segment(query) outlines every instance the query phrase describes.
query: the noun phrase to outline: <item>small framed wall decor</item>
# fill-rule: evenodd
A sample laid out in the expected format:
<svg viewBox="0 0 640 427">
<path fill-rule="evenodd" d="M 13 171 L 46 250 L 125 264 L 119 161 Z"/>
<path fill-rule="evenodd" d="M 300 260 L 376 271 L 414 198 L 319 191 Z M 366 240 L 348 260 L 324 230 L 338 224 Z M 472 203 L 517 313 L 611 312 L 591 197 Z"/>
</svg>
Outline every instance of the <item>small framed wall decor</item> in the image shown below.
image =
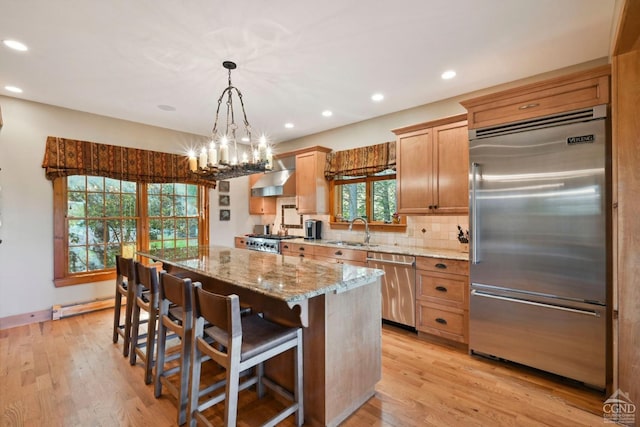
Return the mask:
<svg viewBox="0 0 640 427">
<path fill-rule="evenodd" d="M 229 221 L 230 219 L 230 210 L 228 209 L 221 209 L 220 212 L 219 220 L 222 221 Z"/>
<path fill-rule="evenodd" d="M 229 181 L 220 181 L 219 180 L 218 185 L 219 192 L 223 192 L 226 193 L 230 191 L 230 185 Z"/>
<path fill-rule="evenodd" d="M 221 195 L 223 194 L 219 195 L 219 206 L 230 206 L 230 195 L 224 194 L 225 195 Z"/>
</svg>

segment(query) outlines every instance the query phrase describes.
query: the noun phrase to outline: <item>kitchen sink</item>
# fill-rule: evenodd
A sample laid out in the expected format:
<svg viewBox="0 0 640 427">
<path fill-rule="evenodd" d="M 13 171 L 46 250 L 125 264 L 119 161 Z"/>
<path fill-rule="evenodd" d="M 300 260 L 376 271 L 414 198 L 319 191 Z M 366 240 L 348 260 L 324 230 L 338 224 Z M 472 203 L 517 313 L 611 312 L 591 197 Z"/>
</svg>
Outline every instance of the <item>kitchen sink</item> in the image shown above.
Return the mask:
<svg viewBox="0 0 640 427">
<path fill-rule="evenodd" d="M 325 243 L 329 244 L 341 246 L 365 247 L 374 247 L 378 245 L 373 244 L 366 244 L 362 242 L 346 241 L 338 240 L 334 240 L 332 241 L 328 241 Z"/>
</svg>

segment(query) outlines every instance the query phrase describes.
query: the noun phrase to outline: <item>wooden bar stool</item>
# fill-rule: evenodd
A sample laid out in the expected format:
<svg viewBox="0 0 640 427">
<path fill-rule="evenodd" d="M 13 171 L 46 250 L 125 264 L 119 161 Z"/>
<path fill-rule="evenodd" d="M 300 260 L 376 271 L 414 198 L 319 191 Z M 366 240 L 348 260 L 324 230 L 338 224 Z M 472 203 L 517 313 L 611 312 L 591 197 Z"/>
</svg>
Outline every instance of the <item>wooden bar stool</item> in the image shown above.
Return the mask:
<svg viewBox="0 0 640 427">
<path fill-rule="evenodd" d="M 136 281 L 135 274 L 134 260 L 130 258 L 126 258 L 116 254 L 116 284 L 114 314 L 113 337 L 113 342 L 117 343 L 120 335 L 124 339 L 123 350 L 123 356 L 129 356 L 131 331 L 132 312 L 134 300 L 134 290 Z M 124 319 L 122 319 L 122 298 L 126 297 L 126 302 Z"/>
<path fill-rule="evenodd" d="M 203 290 L 199 283 L 193 286 L 193 305 L 194 327 L 189 412 L 189 422 L 192 427 L 198 422 L 212 426 L 201 412 L 220 402 L 225 401 L 225 416 L 224 425 L 228 427 L 236 425 L 239 392 L 255 384 L 258 396 L 262 398 L 266 386 L 291 401 L 291 404 L 269 420 L 264 426 L 273 426 L 295 413 L 297 427 L 304 423 L 303 394 L 303 367 L 302 334 L 301 328 L 288 328 L 266 320 L 258 315 L 241 317 L 239 299 L 237 295 L 222 296 Z M 284 352 L 294 348 L 294 387 L 293 394 L 263 375 L 262 363 Z M 225 391 L 203 401 L 200 398 L 201 365 L 204 360 L 210 358 L 226 370 L 226 379 L 210 388 L 225 386 Z M 240 383 L 240 374 L 254 367 L 255 375 L 245 378 Z"/>
<path fill-rule="evenodd" d="M 188 384 L 190 369 L 192 341 L 192 324 L 193 320 L 192 305 L 191 279 L 177 277 L 161 271 L 159 278 L 159 303 L 157 353 L 154 386 L 155 397 L 160 397 L 162 393 L 163 385 L 177 398 L 178 412 L 177 420 L 179 425 L 186 423 L 188 400 Z M 169 333 L 177 335 L 181 340 L 179 353 L 172 358 L 168 358 L 166 345 Z M 179 358 L 178 365 L 167 369 L 166 363 Z M 178 386 L 174 385 L 169 378 L 178 376 Z"/>
<path fill-rule="evenodd" d="M 152 370 L 154 358 L 154 352 L 156 340 L 156 329 L 158 314 L 158 301 L 159 295 L 158 274 L 155 266 L 147 266 L 135 261 L 136 276 L 135 297 L 132 315 L 130 361 L 130 365 L 135 365 L 138 357 L 142 360 L 145 372 L 144 377 L 145 384 L 150 384 L 152 380 Z M 140 326 L 145 323 L 147 324 L 147 331 L 140 334 Z M 141 310 L 144 310 L 148 315 L 146 319 L 141 319 Z"/>
</svg>

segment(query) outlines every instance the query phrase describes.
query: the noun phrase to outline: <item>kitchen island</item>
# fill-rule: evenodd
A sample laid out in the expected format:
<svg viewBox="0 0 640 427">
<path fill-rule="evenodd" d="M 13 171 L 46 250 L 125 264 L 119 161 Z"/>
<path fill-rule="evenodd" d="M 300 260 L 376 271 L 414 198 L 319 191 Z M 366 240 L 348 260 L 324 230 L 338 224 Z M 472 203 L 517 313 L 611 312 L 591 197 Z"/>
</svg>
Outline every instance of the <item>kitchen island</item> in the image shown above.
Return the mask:
<svg viewBox="0 0 640 427">
<path fill-rule="evenodd" d="M 309 260 L 301 258 L 246 250 L 212 246 L 208 247 L 159 250 L 137 254 L 162 263 L 165 271 L 183 273 L 195 281 L 200 281 L 205 289 L 221 294 L 237 294 L 242 302 L 251 306 L 254 311 L 264 313 L 265 318 L 287 325 L 303 327 L 305 425 L 336 426 L 374 395 L 376 383 L 381 379 L 381 309 L 380 284 L 381 270 Z M 269 362 L 265 368 L 266 375 L 291 389 L 293 381 L 292 354 L 288 352 Z"/>
</svg>

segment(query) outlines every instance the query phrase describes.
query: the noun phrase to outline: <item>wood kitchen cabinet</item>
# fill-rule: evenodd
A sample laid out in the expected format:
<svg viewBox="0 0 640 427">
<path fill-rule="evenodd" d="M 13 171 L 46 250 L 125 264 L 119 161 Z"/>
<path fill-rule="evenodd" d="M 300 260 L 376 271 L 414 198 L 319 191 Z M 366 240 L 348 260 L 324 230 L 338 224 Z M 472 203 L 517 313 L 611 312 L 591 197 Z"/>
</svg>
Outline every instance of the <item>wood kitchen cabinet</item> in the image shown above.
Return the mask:
<svg viewBox="0 0 640 427">
<path fill-rule="evenodd" d="M 465 115 L 459 115 L 454 117 L 393 130 L 397 137 L 396 146 L 396 160 L 397 164 L 396 177 L 399 214 L 468 214 L 468 134 Z"/>
<path fill-rule="evenodd" d="M 246 249 L 247 245 L 246 238 L 242 237 L 235 237 L 234 240 L 235 248 Z"/>
<path fill-rule="evenodd" d="M 609 81 L 611 70 L 609 64 L 596 68 L 522 86 L 516 88 L 463 101 L 461 104 L 468 110 L 468 129 L 474 129 L 522 120 L 604 104 L 608 104 L 610 100 Z"/>
<path fill-rule="evenodd" d="M 327 148 L 315 146 L 308 149 L 297 152 L 296 157 L 296 201 L 297 209 L 299 214 L 325 214 L 329 212 L 329 184 L 324 175 L 325 164 L 327 155 L 331 150 Z"/>
<path fill-rule="evenodd" d="M 321 246 L 316 246 L 314 249 L 314 259 L 329 262 L 366 267 L 367 251 L 365 250 L 351 249 Z"/>
<path fill-rule="evenodd" d="M 280 250 L 282 255 L 295 256 L 306 258 L 313 259 L 315 247 L 313 245 L 309 245 L 297 243 L 293 243 L 285 240 L 280 242 Z"/>
<path fill-rule="evenodd" d="M 468 343 L 468 301 L 469 286 L 468 261 L 443 259 L 427 257 L 416 257 L 416 329 L 421 333 L 432 335 L 465 344 Z"/>
<path fill-rule="evenodd" d="M 249 175 L 249 213 L 252 215 L 276 215 L 276 197 L 256 197 L 252 196 L 251 191 L 252 186 L 264 175 L 259 173 L 255 174 Z"/>
</svg>

